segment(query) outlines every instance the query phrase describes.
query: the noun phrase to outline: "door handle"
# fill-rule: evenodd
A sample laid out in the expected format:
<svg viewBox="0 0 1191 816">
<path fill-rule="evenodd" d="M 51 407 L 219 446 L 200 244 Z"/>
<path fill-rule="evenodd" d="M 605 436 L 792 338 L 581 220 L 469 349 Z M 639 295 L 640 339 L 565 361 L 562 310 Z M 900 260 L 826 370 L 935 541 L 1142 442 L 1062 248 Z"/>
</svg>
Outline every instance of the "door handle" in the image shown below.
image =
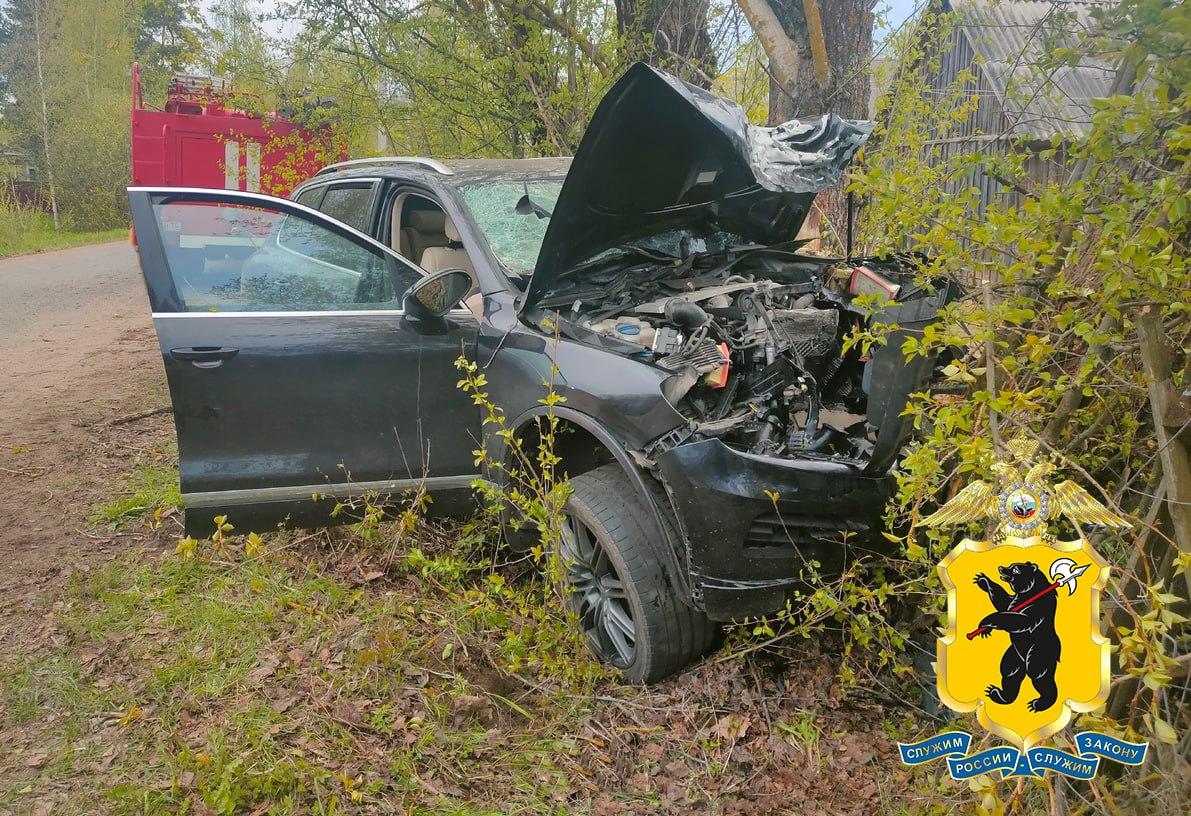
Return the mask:
<svg viewBox="0 0 1191 816">
<path fill-rule="evenodd" d="M 232 358 L 238 354 L 239 349 L 228 347 L 190 347 L 171 349 L 170 354 L 173 359 L 183 362 L 191 362 L 195 367 L 204 368 L 214 368 L 220 366 L 224 361 Z"/>
</svg>

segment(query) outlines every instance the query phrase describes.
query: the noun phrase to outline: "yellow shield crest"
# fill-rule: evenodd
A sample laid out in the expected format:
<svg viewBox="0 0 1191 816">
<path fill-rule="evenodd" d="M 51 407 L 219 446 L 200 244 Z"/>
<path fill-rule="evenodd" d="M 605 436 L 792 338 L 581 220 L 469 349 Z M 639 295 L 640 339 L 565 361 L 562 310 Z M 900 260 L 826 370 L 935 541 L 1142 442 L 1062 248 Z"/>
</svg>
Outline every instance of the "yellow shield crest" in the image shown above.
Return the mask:
<svg viewBox="0 0 1191 816">
<path fill-rule="evenodd" d="M 939 564 L 939 573 L 947 592 L 947 633 L 937 644 L 937 685 L 940 699 L 954 711 L 974 712 L 985 729 L 1026 750 L 1065 727 L 1075 712 L 1089 712 L 1105 704 L 1110 684 L 1110 647 L 1100 630 L 1100 596 L 1108 577 L 1109 567 L 1084 539 L 1059 543 L 1039 536 L 1024 538 L 1007 536 L 994 542 L 963 539 Z"/>
</svg>

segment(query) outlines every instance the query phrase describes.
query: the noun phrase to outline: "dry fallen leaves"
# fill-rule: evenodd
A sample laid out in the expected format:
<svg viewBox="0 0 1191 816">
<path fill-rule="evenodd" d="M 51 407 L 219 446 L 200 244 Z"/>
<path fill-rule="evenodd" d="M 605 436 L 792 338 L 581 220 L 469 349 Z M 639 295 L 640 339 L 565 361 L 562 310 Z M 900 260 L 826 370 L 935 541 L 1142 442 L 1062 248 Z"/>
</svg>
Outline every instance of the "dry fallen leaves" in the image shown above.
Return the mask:
<svg viewBox="0 0 1191 816">
<path fill-rule="evenodd" d="M 719 718 L 711 730 L 712 734 L 726 740 L 733 741 L 741 739 L 749 731 L 750 721 L 748 717 L 733 713 Z"/>
<path fill-rule="evenodd" d="M 456 725 L 461 725 L 469 720 L 475 720 L 485 724 L 492 723 L 494 712 L 492 702 L 486 697 L 470 695 L 462 695 L 454 699 L 451 704 L 453 719 Z"/>
</svg>

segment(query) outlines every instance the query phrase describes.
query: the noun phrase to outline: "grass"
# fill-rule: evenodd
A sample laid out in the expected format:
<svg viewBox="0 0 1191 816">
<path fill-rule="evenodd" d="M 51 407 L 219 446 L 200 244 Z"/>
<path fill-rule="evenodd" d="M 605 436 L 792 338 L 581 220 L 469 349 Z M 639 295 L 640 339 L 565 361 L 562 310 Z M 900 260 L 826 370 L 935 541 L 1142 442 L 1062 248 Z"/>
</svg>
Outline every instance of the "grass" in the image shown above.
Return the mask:
<svg viewBox="0 0 1191 816">
<path fill-rule="evenodd" d="M 591 660 L 540 574 L 525 563 L 501 564 L 482 524 L 377 523 L 364 505 L 363 523 L 325 533 L 281 531 L 260 537 L 229 530 L 204 541 L 168 541 L 162 529 L 120 535 L 156 539 L 158 548 L 126 551 L 107 564 L 88 559 L 30 603 L 30 632 L 0 639 L 0 813 L 122 814 L 419 814 L 763 813 L 876 812 L 898 814 L 941 813 L 974 794 L 934 768 L 907 769 L 899 763 L 894 741 L 919 739 L 939 730 L 906 710 L 839 696 L 837 655 L 806 645 L 795 667 L 724 654 L 656 688 L 624 687 Z M 177 488 L 172 449 L 146 453 L 114 500 L 95 508 L 95 523 L 117 524 L 173 503 Z"/>
<path fill-rule="evenodd" d="M 396 548 L 397 523 L 323 533 L 278 532 L 262 538 L 228 534 L 152 555 L 128 551 L 108 564 L 87 563 L 47 591 L 29 621 L 53 621 L 22 640 L 0 639 L 0 813 L 93 814 L 416 814 L 764 813 L 877 812 L 908 815 L 948 812 L 973 794 L 931 767 L 907 769 L 896 760 L 895 739 L 918 739 L 938 730 L 901 709 L 842 700 L 834 690 L 838 657 L 806 647 L 800 667 L 787 669 L 781 686 L 764 680 L 773 667 L 739 658 L 710 662 L 656 688 L 621 687 L 588 658 L 572 625 L 550 600 L 544 579 L 525 565 L 493 564 L 493 549 L 473 526 L 433 527 L 424 522 Z M 144 481 L 161 487 L 161 467 Z M 131 496 L 141 476 L 128 479 Z"/>
<path fill-rule="evenodd" d="M 51 215 L 25 208 L 21 209 L 10 207 L 0 201 L 0 258 L 119 240 L 128 238 L 128 227 L 100 231 L 54 230 Z"/>
<path fill-rule="evenodd" d="M 477 814 L 506 812 L 505 803 L 487 796 L 485 780 L 505 773 L 517 781 L 501 793 L 521 812 L 553 813 L 553 796 L 573 774 L 580 701 L 603 672 L 570 646 L 574 638 L 560 618 L 520 618 L 522 609 L 545 610 L 535 581 L 514 589 L 452 556 L 442 563 L 423 552 L 401 559 L 386 592 L 370 592 L 329 575 L 289 551 L 287 534 L 276 534 L 265 555 L 248 559 L 239 545 L 202 542 L 194 558 L 173 555 L 154 565 L 137 565 L 133 557 L 73 578 L 55 619 L 74 648 L 0 660 L 0 724 L 39 729 L 38 755 L 25 773 L 0 784 L 0 807 L 23 812 L 40 788 L 31 778 L 53 771 L 56 781 L 75 779 L 80 788 L 55 813 L 246 812 L 267 804 L 266 813 L 404 812 Z M 556 659 L 589 668 L 539 702 L 527 700 L 508 669 L 526 639 L 559 644 Z M 505 641 L 511 615 L 535 632 Z M 531 671 L 547 665 L 522 658 L 516 662 Z M 487 770 L 477 775 L 477 756 Z"/>
<path fill-rule="evenodd" d="M 233 530 L 204 541 L 170 542 L 165 553 L 126 552 L 105 565 L 90 560 L 45 592 L 30 617 L 51 627 L 0 645 L 0 813 L 227 814 L 523 814 L 701 812 L 768 812 L 774 801 L 789 802 L 793 812 L 847 812 L 848 788 L 813 781 L 844 773 L 864 801 L 904 786 L 899 766 L 875 762 L 865 720 L 817 708 L 813 688 L 828 689 L 832 672 L 824 659 L 806 661 L 794 695 L 759 688 L 759 668 L 742 662 L 706 664 L 659 688 L 624 687 L 591 660 L 572 621 L 563 614 L 543 576 L 527 563 L 499 564 L 481 523 L 438 527 L 422 520 L 414 528 L 368 521 L 327 533 L 282 532 L 244 538 Z M 96 523 L 117 524 L 172 502 L 177 483 L 172 450 L 150 451 L 127 478 L 121 495 L 95 509 Z M 138 534 L 165 540 L 162 530 Z"/>
<path fill-rule="evenodd" d="M 808 787 L 802 774 L 839 773 L 820 756 L 839 747 L 829 716 L 790 704 L 741 701 L 755 682 L 746 671 L 709 664 L 660 690 L 621 687 L 590 659 L 538 573 L 519 565 L 493 566 L 492 551 L 475 529 L 425 527 L 383 573 L 374 569 L 389 553 L 367 550 L 358 531 L 340 530 L 312 548 L 309 534 L 275 532 L 249 557 L 248 539 L 229 534 L 150 561 L 131 553 L 106 566 L 76 572 L 54 597 L 55 647 L 36 653 L 0 653 L 0 740 L 29 745 L 0 779 L 0 811 L 36 812 L 46 791 L 69 792 L 52 799 L 53 814 L 176 814 L 532 814 L 721 811 L 736 797 L 758 795 L 767 808 L 781 791 L 804 790 L 836 800 L 839 786 Z M 771 738 L 745 749 L 745 741 L 767 728 L 764 712 L 774 705 Z M 862 778 L 886 772 L 866 759 L 846 771 Z M 374 530 L 390 541 L 394 524 Z"/>
<path fill-rule="evenodd" d="M 0 679 L 0 696 L 9 717 L 19 724 L 31 722 L 49 710 L 84 711 L 95 706 L 99 700 L 81 680 L 85 672 L 81 663 L 66 651 L 55 651 L 48 654 L 36 656 L 7 665 Z M 67 732 L 77 730 L 77 722 L 65 727 Z"/>
<path fill-rule="evenodd" d="M 116 496 L 92 507 L 91 522 L 116 527 L 127 521 L 149 515 L 160 516 L 164 511 L 182 507 L 182 502 L 175 456 L 168 452 L 155 452 L 152 459 L 139 462 L 130 474 L 125 476 L 124 483 Z"/>
</svg>

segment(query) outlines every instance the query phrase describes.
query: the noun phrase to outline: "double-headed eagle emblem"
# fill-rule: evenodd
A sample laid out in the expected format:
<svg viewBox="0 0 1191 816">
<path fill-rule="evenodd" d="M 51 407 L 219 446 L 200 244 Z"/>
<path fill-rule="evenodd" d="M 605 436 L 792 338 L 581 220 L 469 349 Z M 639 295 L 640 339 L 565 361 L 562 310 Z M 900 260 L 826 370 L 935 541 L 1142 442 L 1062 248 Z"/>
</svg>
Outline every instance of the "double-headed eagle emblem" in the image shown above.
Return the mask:
<svg viewBox="0 0 1191 816">
<path fill-rule="evenodd" d="M 1046 480 L 1057 468 L 1048 460 L 1033 462 L 1039 443 L 1023 436 L 1008 442 L 1009 459 L 992 465 L 997 477 L 997 487 L 982 481 L 973 481 L 936 511 L 921 521 L 924 526 L 942 526 L 972 522 L 984 518 L 999 519 L 998 533 L 1020 538 L 1036 536 L 1046 537 L 1046 522 L 1062 515 L 1075 524 L 1100 525 L 1116 528 L 1128 528 L 1129 524 L 1098 501 L 1075 482 L 1067 479 L 1052 486 Z"/>
</svg>

